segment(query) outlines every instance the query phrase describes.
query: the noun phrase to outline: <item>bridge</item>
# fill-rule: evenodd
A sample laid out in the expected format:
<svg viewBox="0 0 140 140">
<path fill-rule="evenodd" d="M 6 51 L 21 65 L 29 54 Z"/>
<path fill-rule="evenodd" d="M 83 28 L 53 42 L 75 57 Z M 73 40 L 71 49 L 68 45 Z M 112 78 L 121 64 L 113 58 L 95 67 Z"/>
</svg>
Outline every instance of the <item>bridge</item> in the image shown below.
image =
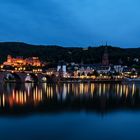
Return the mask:
<svg viewBox="0 0 140 140">
<path fill-rule="evenodd" d="M 0 83 L 7 82 L 19 82 L 23 83 L 28 82 L 48 82 L 49 79 L 49 82 L 51 78 L 45 73 L 36 73 L 28 71 L 21 72 L 19 71 L 14 71 L 8 70 L 6 71 L 0 71 Z"/>
</svg>

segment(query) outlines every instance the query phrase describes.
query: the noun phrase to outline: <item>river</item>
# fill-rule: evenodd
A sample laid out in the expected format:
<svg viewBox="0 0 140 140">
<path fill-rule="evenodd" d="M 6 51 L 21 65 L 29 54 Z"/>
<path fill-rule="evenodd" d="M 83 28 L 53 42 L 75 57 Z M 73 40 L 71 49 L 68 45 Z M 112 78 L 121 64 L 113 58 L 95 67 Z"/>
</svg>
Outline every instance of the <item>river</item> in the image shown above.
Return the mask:
<svg viewBox="0 0 140 140">
<path fill-rule="evenodd" d="M 40 84 L 27 83 L 25 84 L 8 83 L 6 84 L 0 85 L 0 139 L 5 140 L 26 140 L 36 140 L 40 139 L 49 140 L 57 140 L 55 139 L 67 140 L 78 139 L 83 140 L 87 139 L 92 140 L 103 140 L 101 139 L 107 140 L 112 139 L 116 140 L 120 139 L 125 140 L 123 139 L 132 140 L 132 139 L 139 140 L 140 138 L 139 134 L 140 126 L 140 84 L 109 84 L 99 83 L 95 84 L 85 83 L 51 84 L 44 83 Z"/>
</svg>

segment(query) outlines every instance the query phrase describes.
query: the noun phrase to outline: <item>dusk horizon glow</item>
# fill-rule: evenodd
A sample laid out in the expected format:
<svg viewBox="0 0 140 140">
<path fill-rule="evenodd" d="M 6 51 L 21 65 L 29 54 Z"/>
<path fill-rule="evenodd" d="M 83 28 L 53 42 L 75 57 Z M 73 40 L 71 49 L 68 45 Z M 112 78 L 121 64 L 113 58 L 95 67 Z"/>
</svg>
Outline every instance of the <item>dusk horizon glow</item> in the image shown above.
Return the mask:
<svg viewBox="0 0 140 140">
<path fill-rule="evenodd" d="M 0 34 L 0 42 L 24 42 L 29 44 L 44 45 L 57 45 L 65 47 L 81 47 L 96 46 L 105 45 L 107 41 L 109 45 L 124 48 L 135 48 L 140 47 L 139 36 L 140 35 L 139 30 L 140 21 L 138 17 L 139 17 L 140 13 L 139 6 L 140 2 L 137 0 L 132 1 L 130 0 L 120 0 L 116 1 L 106 0 L 94 0 L 96 1 L 88 0 L 73 0 L 69 1 L 59 0 L 39 0 L 41 1 L 33 0 L 26 1 L 22 0 L 0 0 L 0 14 L 1 18 L 0 25 L 1 29 Z"/>
</svg>

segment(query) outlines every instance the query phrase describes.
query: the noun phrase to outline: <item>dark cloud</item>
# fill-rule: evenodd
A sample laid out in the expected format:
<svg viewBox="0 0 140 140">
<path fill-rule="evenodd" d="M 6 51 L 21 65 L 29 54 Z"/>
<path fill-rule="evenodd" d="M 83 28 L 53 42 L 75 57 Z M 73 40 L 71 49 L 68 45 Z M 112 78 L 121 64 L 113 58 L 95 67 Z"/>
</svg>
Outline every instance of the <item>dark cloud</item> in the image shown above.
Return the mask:
<svg viewBox="0 0 140 140">
<path fill-rule="evenodd" d="M 107 41 L 113 45 L 124 47 L 139 47 L 140 45 L 139 38 L 140 34 L 139 30 L 140 22 L 139 18 L 140 14 L 139 6 L 140 2 L 137 0 L 119 0 L 115 1 L 111 0 L 72 0 L 68 1 L 64 0 L 27 0 L 29 1 L 21 0 L 0 0 L 0 18 L 1 16 L 0 25 L 0 41 L 23 41 L 28 43 L 39 44 L 56 44 L 66 46 L 79 46 L 98 45 L 103 44 Z"/>
</svg>

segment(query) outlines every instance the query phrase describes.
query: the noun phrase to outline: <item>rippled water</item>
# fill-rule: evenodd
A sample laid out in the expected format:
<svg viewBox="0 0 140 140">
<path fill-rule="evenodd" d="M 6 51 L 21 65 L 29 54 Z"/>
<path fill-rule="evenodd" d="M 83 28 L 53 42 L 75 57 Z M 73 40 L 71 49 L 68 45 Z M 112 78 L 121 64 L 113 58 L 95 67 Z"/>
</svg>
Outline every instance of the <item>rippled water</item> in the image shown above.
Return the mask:
<svg viewBox="0 0 140 140">
<path fill-rule="evenodd" d="M 62 139 L 60 140 L 67 139 L 69 140 L 74 139 L 79 139 L 83 140 L 88 139 L 95 140 L 106 139 L 104 140 L 113 139 L 117 140 L 120 139 L 129 139 L 127 140 L 136 139 L 140 139 L 139 133 L 140 125 L 140 85 L 132 84 L 82 84 L 77 83 L 69 84 L 59 84 L 55 85 L 49 84 L 42 84 L 38 85 L 29 83 L 25 84 L 19 84 L 9 83 L 9 84 L 0 85 L 0 139 L 8 140 L 9 139 L 20 140 L 25 139 L 29 140 L 34 139 L 45 139 L 49 140 Z"/>
</svg>

